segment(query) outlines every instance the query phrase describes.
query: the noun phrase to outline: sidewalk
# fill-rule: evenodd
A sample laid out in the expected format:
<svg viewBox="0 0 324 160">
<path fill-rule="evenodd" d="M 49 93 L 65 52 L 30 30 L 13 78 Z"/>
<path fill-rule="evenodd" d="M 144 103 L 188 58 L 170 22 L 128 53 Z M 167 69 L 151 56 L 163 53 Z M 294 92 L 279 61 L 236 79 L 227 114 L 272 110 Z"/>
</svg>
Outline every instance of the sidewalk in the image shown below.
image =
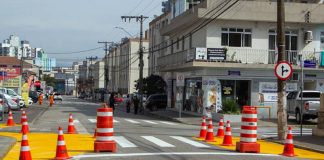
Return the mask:
<svg viewBox="0 0 324 160">
<path fill-rule="evenodd" d="M 145 115 L 157 118 L 174 121 L 177 122 L 192 125 L 201 125 L 201 117 L 202 116 L 197 113 L 183 112 L 182 111 L 181 118 L 179 118 L 179 112 L 173 109 L 165 109 L 167 110 L 151 112 L 147 111 L 146 110 Z M 299 136 L 295 136 L 294 139 L 294 144 L 296 148 L 304 149 L 322 153 L 324 153 L 324 137 L 310 136 L 305 136 L 301 137 Z M 277 123 L 276 120 L 258 120 L 258 126 L 261 127 L 277 127 Z M 285 143 L 275 139 L 265 139 L 265 140 L 282 144 L 284 144 Z M 231 123 L 232 127 L 240 127 L 241 123 Z M 314 127 L 314 125 L 304 125 L 304 127 Z M 291 126 L 298 126 L 300 125 L 296 125 L 292 124 Z"/>
<path fill-rule="evenodd" d="M 16 139 L 14 138 L 4 136 L 0 136 L 0 159 L 4 159 L 4 158 L 6 155 L 11 149 L 15 144 L 16 143 Z"/>
</svg>

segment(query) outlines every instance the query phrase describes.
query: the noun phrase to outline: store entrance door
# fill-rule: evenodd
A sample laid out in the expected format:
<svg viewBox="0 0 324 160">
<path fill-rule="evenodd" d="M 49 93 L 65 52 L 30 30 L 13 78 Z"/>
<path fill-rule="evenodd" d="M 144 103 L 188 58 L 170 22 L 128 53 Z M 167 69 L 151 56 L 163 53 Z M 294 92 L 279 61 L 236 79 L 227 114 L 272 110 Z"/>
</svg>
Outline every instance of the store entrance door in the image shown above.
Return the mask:
<svg viewBox="0 0 324 160">
<path fill-rule="evenodd" d="M 225 99 L 230 99 L 235 100 L 241 109 L 242 109 L 244 105 L 249 105 L 250 103 L 250 95 L 251 89 L 250 91 L 251 81 L 247 80 L 221 80 L 222 90 L 222 98 Z"/>
</svg>

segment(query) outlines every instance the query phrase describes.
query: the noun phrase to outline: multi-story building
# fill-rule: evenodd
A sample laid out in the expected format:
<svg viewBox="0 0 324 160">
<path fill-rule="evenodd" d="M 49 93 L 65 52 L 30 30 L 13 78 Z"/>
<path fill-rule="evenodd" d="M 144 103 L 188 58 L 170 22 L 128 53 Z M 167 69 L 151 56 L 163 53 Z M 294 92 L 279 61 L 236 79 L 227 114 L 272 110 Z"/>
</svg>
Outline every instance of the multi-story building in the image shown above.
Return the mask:
<svg viewBox="0 0 324 160">
<path fill-rule="evenodd" d="M 168 23 L 159 29 L 160 34 L 155 34 L 151 39 L 168 38 L 159 44 L 167 43 L 166 47 L 150 44 L 150 55 L 158 55 L 158 58 L 151 58 L 149 63 L 157 63 L 157 68 L 155 73 L 159 73 L 167 81 L 169 90 L 168 94 L 169 106 L 197 112 L 203 111 L 197 103 L 197 99 L 203 97 L 203 106 L 212 105 L 221 108 L 222 100 L 227 99 L 235 100 L 239 106 L 248 105 L 260 105 L 258 98 L 260 94 L 264 96 L 264 104 L 272 107 L 272 116 L 276 116 L 277 88 L 276 84 L 277 80 L 274 74 L 274 67 L 277 62 L 276 31 L 276 2 L 261 0 L 238 1 L 234 0 L 205 0 L 185 11 L 173 6 L 177 3 L 171 3 L 171 17 Z M 292 78 L 287 83 L 286 91 L 298 90 L 303 85 L 305 89 L 313 89 L 323 91 L 324 74 L 323 69 L 324 63 L 322 59 L 324 47 L 324 11 L 324 6 L 317 1 L 305 3 L 301 1 L 285 2 L 286 12 L 285 34 L 286 40 L 286 60 L 292 64 L 294 70 Z M 153 20 L 149 26 L 154 26 L 162 21 Z M 215 95 L 212 102 L 208 102 L 208 95 Z M 304 78 L 304 85 L 299 79 Z"/>
<path fill-rule="evenodd" d="M 139 78 L 139 38 L 123 38 L 121 44 L 112 46 L 109 51 L 108 56 L 107 64 L 108 68 L 108 90 L 111 91 L 118 92 L 122 94 L 127 94 L 136 92 L 135 86 L 136 82 Z M 148 46 L 148 38 L 146 33 L 143 39 L 143 44 L 144 50 L 143 59 L 144 63 L 143 70 L 143 76 L 144 78 L 148 76 L 148 52 L 147 54 Z"/>
<path fill-rule="evenodd" d="M 53 67 L 54 77 L 57 81 L 56 86 L 53 86 L 56 91 L 62 93 L 72 95 L 76 95 L 77 93 L 77 89 L 76 84 L 77 86 L 78 73 L 78 69 L 77 69 L 74 67 L 71 68 L 67 67 L 55 67 L 54 69 Z"/>
<path fill-rule="evenodd" d="M 104 66 L 104 61 L 97 61 L 93 66 L 93 76 L 94 86 L 93 86 L 95 90 L 102 89 L 104 89 L 104 84 L 105 76 L 104 78 L 105 73 Z"/>
</svg>

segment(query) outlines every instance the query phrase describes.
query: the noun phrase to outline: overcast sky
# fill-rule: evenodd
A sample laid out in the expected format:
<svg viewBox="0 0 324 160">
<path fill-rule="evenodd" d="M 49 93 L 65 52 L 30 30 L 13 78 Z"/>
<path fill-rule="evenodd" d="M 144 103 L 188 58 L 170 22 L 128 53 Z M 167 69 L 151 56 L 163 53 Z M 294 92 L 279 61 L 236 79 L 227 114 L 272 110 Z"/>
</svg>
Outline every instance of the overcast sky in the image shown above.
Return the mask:
<svg viewBox="0 0 324 160">
<path fill-rule="evenodd" d="M 125 22 L 121 20 L 121 15 L 145 15 L 150 17 L 144 24 L 146 30 L 148 27 L 148 22 L 152 20 L 154 15 L 161 15 L 161 4 L 162 0 L 1 0 L 0 19 L 0 41 L 9 38 L 10 34 L 19 36 L 21 40 L 27 40 L 31 42 L 32 47 L 39 47 L 44 49 L 48 53 L 62 53 L 85 50 L 100 47 L 101 45 L 96 43 L 99 41 L 111 41 L 118 42 L 123 37 L 129 36 L 123 31 L 114 27 L 118 26 L 122 27 L 133 35 L 139 34 L 139 23 L 133 22 Z M 59 55 L 49 54 L 49 56 L 57 59 L 57 66 L 64 66 L 71 65 L 73 61 L 80 61 L 84 59 L 88 56 L 93 56 L 104 57 L 104 51 L 100 49 L 93 51 L 84 53 Z"/>
</svg>

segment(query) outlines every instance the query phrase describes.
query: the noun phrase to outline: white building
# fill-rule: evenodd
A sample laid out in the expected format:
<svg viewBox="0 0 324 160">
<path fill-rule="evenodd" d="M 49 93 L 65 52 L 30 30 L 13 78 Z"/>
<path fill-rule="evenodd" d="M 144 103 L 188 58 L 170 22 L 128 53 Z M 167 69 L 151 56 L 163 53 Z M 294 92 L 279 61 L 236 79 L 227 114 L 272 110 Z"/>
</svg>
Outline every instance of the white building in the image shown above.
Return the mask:
<svg viewBox="0 0 324 160">
<path fill-rule="evenodd" d="M 139 78 L 139 38 L 123 38 L 121 44 L 113 46 L 110 50 L 108 56 L 108 79 L 109 79 L 108 86 L 108 90 L 111 91 L 118 92 L 122 94 L 127 94 L 136 92 L 135 86 L 136 82 Z M 148 76 L 148 52 L 147 54 L 148 46 L 148 39 L 146 35 L 143 39 L 143 44 L 144 50 L 143 59 L 144 63 L 143 72 L 143 76 L 144 78 Z"/>
<path fill-rule="evenodd" d="M 103 89 L 105 87 L 104 84 L 104 74 L 105 76 L 104 70 L 105 72 L 104 67 L 104 61 L 100 61 L 96 62 L 93 66 L 93 73 L 94 89 Z"/>
<path fill-rule="evenodd" d="M 170 6 L 174 9 L 170 14 L 171 19 L 166 26 L 160 28 L 158 34 L 151 38 L 169 38 L 159 44 L 167 43 L 166 47 L 150 44 L 150 55 L 158 55 L 158 58 L 150 59 L 150 63 L 157 63 L 157 72 L 167 81 L 169 90 L 168 97 L 170 107 L 181 107 L 187 110 L 197 112 L 201 111 L 196 102 L 197 98 L 206 95 L 206 86 L 211 82 L 219 85 L 215 86 L 218 98 L 235 100 L 240 106 L 247 105 L 260 105 L 257 94 L 262 93 L 265 97 L 265 105 L 272 106 L 272 117 L 276 117 L 276 78 L 273 71 L 276 61 L 276 3 L 263 0 L 248 1 L 216 0 L 206 0 L 173 18 L 172 13 L 177 13 L 177 7 Z M 322 68 L 324 64 L 322 60 L 324 41 L 324 13 L 322 4 L 312 3 L 304 4 L 297 1 L 293 3 L 286 3 L 286 53 L 287 61 L 293 65 L 294 70 L 293 77 L 287 83 L 287 91 L 298 90 L 300 85 L 301 71 L 300 62 L 304 61 L 304 89 L 314 89 L 323 91 L 324 73 Z M 156 25 L 151 22 L 150 30 Z M 262 116 L 268 116 L 261 112 L 267 112 L 260 110 Z"/>
</svg>

